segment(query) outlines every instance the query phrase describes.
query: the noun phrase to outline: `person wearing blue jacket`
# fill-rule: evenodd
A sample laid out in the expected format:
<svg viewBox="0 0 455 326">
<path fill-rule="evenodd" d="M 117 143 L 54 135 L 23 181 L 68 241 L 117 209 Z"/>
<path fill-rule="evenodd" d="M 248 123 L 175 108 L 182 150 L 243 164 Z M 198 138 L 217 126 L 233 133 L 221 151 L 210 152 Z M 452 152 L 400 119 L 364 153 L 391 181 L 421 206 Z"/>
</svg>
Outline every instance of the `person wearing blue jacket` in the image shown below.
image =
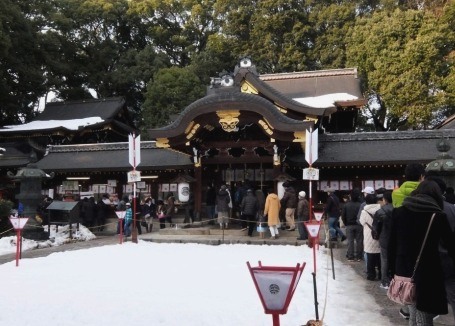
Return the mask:
<svg viewBox="0 0 455 326">
<path fill-rule="evenodd" d="M 126 237 L 129 237 L 131 234 L 131 226 L 133 219 L 133 214 L 131 206 L 131 203 L 128 202 L 124 205 L 126 206 L 126 210 L 125 217 L 124 216 L 125 222 L 124 221 L 125 228 L 124 233 Z"/>
</svg>

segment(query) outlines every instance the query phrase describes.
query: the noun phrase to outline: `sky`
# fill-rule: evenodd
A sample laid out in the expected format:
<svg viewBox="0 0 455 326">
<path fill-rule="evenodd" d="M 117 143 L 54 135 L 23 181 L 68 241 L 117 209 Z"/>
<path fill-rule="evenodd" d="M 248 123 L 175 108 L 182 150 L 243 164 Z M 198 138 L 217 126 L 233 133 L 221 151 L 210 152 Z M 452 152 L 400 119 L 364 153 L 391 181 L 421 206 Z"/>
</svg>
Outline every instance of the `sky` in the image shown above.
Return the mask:
<svg viewBox="0 0 455 326">
<path fill-rule="evenodd" d="M 252 267 L 258 266 L 259 260 L 265 266 L 295 267 L 297 263 L 306 264 L 287 313 L 280 316 L 280 325 L 305 325 L 307 321 L 316 319 L 313 284 L 313 250 L 306 246 L 256 245 L 228 244 L 215 246 L 199 244 L 156 243 L 139 240 L 137 244 L 131 242 L 79 250 L 56 252 L 46 257 L 21 259 L 16 267 L 16 260 L 0 265 L 0 278 L 2 282 L 0 290 L 0 325 L 40 326 L 59 325 L 69 326 L 78 325 L 122 325 L 211 326 L 272 325 L 272 316 L 265 314 L 246 263 L 250 262 Z M 335 260 L 335 281 L 332 277 L 330 254 L 323 246 L 316 250 L 316 277 L 319 307 L 319 318 L 326 325 L 363 325 L 366 319 L 370 325 L 385 325 L 390 322 L 380 314 L 380 307 L 366 290 L 361 277 L 350 267 Z M 24 238 L 22 250 L 32 250 L 38 246 L 60 245 L 69 240 L 67 227 L 60 226 L 58 235 L 51 228 L 51 240 L 39 243 Z M 15 236 L 0 238 L 0 254 L 16 253 Z M 78 238 L 82 241 L 95 236 L 82 225 Z"/>
</svg>

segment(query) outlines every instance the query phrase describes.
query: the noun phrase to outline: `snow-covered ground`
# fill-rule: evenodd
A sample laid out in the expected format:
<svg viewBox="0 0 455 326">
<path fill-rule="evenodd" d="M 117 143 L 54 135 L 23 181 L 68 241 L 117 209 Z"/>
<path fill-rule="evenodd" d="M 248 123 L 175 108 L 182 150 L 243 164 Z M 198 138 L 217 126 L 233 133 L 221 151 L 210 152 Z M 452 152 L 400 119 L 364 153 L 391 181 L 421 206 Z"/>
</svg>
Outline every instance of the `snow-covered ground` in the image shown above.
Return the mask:
<svg viewBox="0 0 455 326">
<path fill-rule="evenodd" d="M 299 263 L 307 263 L 286 315 L 280 315 L 281 326 L 305 325 L 307 321 L 315 318 L 313 283 L 313 251 L 306 246 L 228 245 L 213 246 L 197 244 L 158 244 L 140 240 L 137 244 L 130 242 L 75 251 L 63 251 L 41 258 L 21 259 L 17 268 L 14 261 L 0 265 L 0 277 L 2 284 L 0 291 L 0 325 L 40 326 L 59 325 L 65 326 L 80 325 L 177 325 L 194 326 L 272 325 L 272 316 L 265 314 L 246 263 L 256 266 L 260 260 L 263 265 L 292 267 Z M 366 320 L 371 325 L 388 325 L 388 320 L 379 313 L 380 309 L 370 294 L 365 291 L 364 282 L 351 268 L 335 260 L 336 280 L 332 278 L 330 258 L 323 247 L 316 251 L 316 273 L 319 308 L 319 317 L 325 325 L 364 325 Z M 23 250 L 40 246 L 58 245 L 68 240 L 68 231 L 59 226 L 59 234 L 51 233 L 52 240 L 40 244 L 24 239 Z M 15 237 L 0 238 L 0 253 L 15 252 Z M 82 226 L 79 236 L 81 241 L 94 236 Z"/>
</svg>

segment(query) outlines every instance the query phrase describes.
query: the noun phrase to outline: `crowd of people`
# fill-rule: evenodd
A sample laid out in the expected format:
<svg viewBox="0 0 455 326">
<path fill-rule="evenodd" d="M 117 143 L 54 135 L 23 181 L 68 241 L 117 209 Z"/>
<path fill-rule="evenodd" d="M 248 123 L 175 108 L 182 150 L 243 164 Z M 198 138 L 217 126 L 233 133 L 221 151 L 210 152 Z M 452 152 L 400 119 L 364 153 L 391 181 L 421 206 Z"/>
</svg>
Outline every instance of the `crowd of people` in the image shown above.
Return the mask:
<svg viewBox="0 0 455 326">
<path fill-rule="evenodd" d="M 279 231 L 291 231 L 298 230 L 298 240 L 308 240 L 308 233 L 303 222 L 309 220 L 309 205 L 305 191 L 296 192 L 295 188 L 288 182 L 283 183 L 284 193 L 281 199 L 274 189 L 270 188 L 265 191 L 254 187 L 247 183 L 238 182 L 233 190 L 229 189 L 227 185 L 215 186 L 209 185 L 205 193 L 205 221 L 210 225 L 218 224 L 221 229 L 228 229 L 231 223 L 240 225 L 242 230 L 247 230 L 247 235 L 251 237 L 257 234 L 263 238 L 269 230 L 271 239 L 279 238 Z M 97 201 L 93 196 L 80 199 L 74 198 L 56 198 L 56 200 L 71 201 L 79 200 L 79 222 L 94 232 L 101 232 L 106 228 L 109 217 L 116 217 L 114 211 L 123 211 L 127 212 L 121 226 L 125 235 L 130 235 L 133 227 L 137 228 L 138 234 L 142 234 L 143 228 L 147 232 L 151 232 L 155 221 L 158 221 L 160 229 L 175 226 L 173 219 L 177 212 L 176 199 L 171 191 L 164 200 L 150 197 L 141 199 L 136 197 L 136 219 L 132 216 L 133 206 L 132 208 L 133 198 L 124 195 L 120 200 L 107 194 L 102 195 Z M 184 208 L 185 216 L 183 223 L 194 223 L 195 219 L 194 204 L 194 194 L 190 192 L 187 202 L 179 203 L 179 207 Z M 47 195 L 37 209 L 37 215 L 46 225 L 48 216 L 47 206 L 54 200 Z M 117 224 L 117 234 L 121 229 Z M 135 219 L 137 224 L 132 226 Z"/>
<path fill-rule="evenodd" d="M 231 195 L 231 190 L 224 184 L 220 186 L 218 190 L 214 186 L 209 185 L 206 192 L 206 216 L 209 224 L 218 223 L 220 229 L 226 229 L 230 227 L 230 223 L 236 223 L 240 225 L 241 229 L 247 231 L 247 235 L 251 237 L 257 232 L 262 239 L 268 229 L 270 232 L 270 239 L 275 239 L 279 238 L 279 232 L 284 230 L 293 231 L 297 229 L 299 233 L 298 240 L 308 240 L 308 233 L 302 222 L 309 220 L 309 205 L 305 191 L 301 191 L 297 194 L 293 186 L 288 182 L 283 182 L 284 193 L 281 199 L 272 187 L 265 192 L 261 189 L 256 189 L 248 183 L 244 183 L 238 182 Z"/>
<path fill-rule="evenodd" d="M 167 195 L 166 200 L 156 200 L 150 196 L 142 199 L 136 197 L 136 205 L 135 209 L 136 219 L 133 216 L 133 208 L 134 199 L 130 196 L 125 195 L 121 200 L 104 193 L 97 202 L 93 196 L 80 199 L 69 198 L 54 198 L 60 201 L 78 201 L 79 222 L 93 232 L 102 232 L 106 227 L 110 217 L 117 217 L 114 211 L 125 211 L 125 216 L 122 221 L 122 225 L 117 224 L 117 234 L 119 234 L 121 229 L 126 236 L 130 236 L 133 228 L 133 221 L 136 220 L 135 228 L 137 228 L 138 234 L 142 234 L 143 227 L 147 233 L 152 232 L 153 226 L 155 220 L 159 222 L 160 228 L 165 228 L 166 224 L 173 227 L 173 217 L 176 212 L 175 199 L 172 192 Z M 38 206 L 36 212 L 36 218 L 40 220 L 41 224 L 47 225 L 49 216 L 48 206 L 55 200 L 45 195 L 42 202 Z M 186 217 L 194 222 L 193 207 L 192 203 L 190 200 L 185 206 Z"/>
<path fill-rule="evenodd" d="M 379 286 L 387 291 L 393 277 L 397 275 L 412 278 L 416 288 L 416 299 L 414 304 L 403 306 L 399 312 L 413 326 L 433 325 L 433 320 L 440 315 L 448 313 L 448 303 L 455 312 L 455 200 L 452 187 L 447 187 L 442 178 L 426 174 L 423 166 L 418 164 L 409 164 L 405 170 L 405 181 L 394 190 L 376 189 L 369 187 L 362 189 L 353 189 L 339 209 L 340 218 L 346 229 L 347 247 L 346 257 L 349 262 L 365 261 L 366 279 L 370 281 L 379 281 Z M 333 206 L 338 198 L 332 199 L 330 195 L 325 208 L 332 237 L 340 234 L 337 227 L 338 219 L 337 213 Z"/>
</svg>

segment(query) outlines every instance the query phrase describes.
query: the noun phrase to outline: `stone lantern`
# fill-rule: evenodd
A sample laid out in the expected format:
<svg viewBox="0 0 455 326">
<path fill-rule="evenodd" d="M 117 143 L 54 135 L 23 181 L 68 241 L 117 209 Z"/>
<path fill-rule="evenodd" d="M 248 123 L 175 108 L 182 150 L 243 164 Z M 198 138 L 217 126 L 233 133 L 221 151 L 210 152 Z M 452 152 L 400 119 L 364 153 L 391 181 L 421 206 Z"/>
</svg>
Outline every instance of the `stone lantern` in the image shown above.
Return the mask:
<svg viewBox="0 0 455 326">
<path fill-rule="evenodd" d="M 54 173 L 47 174 L 37 167 L 36 163 L 32 162 L 25 167 L 18 170 L 15 176 L 11 171 L 7 172 L 8 177 L 15 181 L 20 182 L 20 193 L 15 197 L 24 207 L 23 215 L 30 218 L 23 231 L 23 236 L 29 239 L 38 240 L 43 240 L 48 239 L 49 235 L 44 230 L 40 224 L 35 218 L 37 212 L 37 208 L 43 200 L 41 190 L 42 192 L 42 179 L 50 179 L 54 177 Z"/>
<path fill-rule="evenodd" d="M 430 162 L 425 169 L 428 175 L 436 175 L 442 178 L 448 187 L 455 187 L 455 159 L 450 155 L 448 153 L 450 149 L 450 145 L 446 139 L 441 139 L 441 141 L 436 145 L 437 149 L 440 153 L 436 160 Z"/>
</svg>

